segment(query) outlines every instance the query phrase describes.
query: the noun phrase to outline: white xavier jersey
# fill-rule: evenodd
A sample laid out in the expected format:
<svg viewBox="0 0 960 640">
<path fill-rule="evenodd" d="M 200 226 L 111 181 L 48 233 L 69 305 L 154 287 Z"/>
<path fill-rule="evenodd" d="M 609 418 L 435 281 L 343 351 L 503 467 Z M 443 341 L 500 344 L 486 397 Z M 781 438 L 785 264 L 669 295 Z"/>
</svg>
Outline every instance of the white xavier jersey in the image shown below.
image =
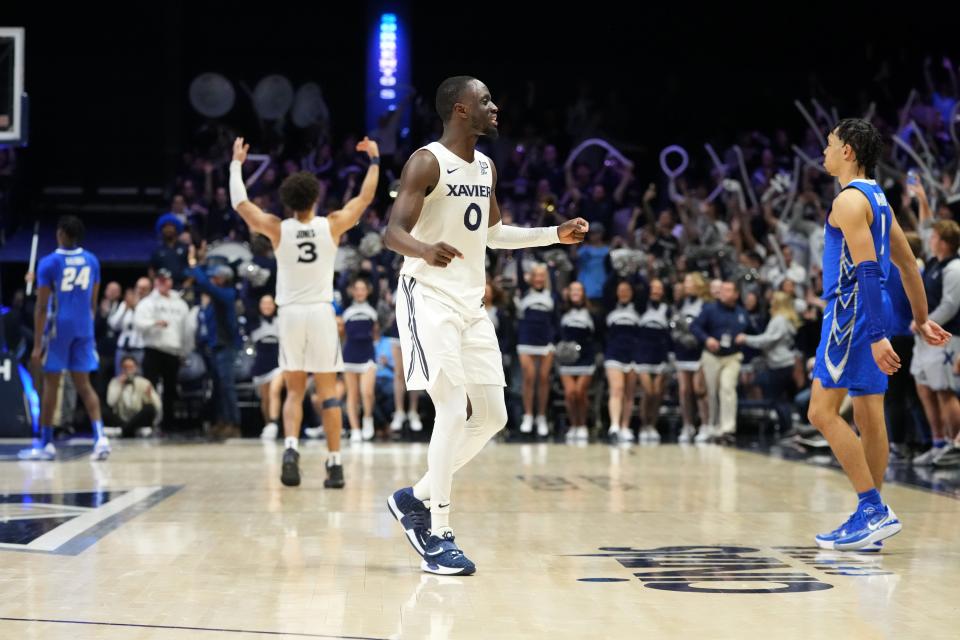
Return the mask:
<svg viewBox="0 0 960 640">
<path fill-rule="evenodd" d="M 334 261 L 337 250 L 330 233 L 328 219 L 321 217 L 315 217 L 305 224 L 294 218 L 287 219 L 281 222 L 280 242 L 275 252 L 277 263 L 277 305 L 329 303 L 333 300 Z"/>
<path fill-rule="evenodd" d="M 493 178 L 492 161 L 479 151 L 474 151 L 474 162 L 468 163 L 437 142 L 422 147 L 437 157 L 439 165 L 439 180 L 435 189 L 425 197 L 420 216 L 410 234 L 419 241 L 429 244 L 444 242 L 459 250 L 463 258 L 454 258 L 446 268 L 429 266 L 422 258 L 405 257 L 401 273 L 439 290 L 461 302 L 465 309 L 479 308 L 482 304 L 486 281 L 485 256 Z"/>
</svg>

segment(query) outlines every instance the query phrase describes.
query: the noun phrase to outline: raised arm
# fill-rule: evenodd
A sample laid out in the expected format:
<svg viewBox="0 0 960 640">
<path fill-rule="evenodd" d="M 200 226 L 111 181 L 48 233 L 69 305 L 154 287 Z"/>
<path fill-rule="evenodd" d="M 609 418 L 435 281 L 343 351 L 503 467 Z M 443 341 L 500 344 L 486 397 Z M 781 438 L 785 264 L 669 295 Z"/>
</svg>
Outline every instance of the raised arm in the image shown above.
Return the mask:
<svg viewBox="0 0 960 640">
<path fill-rule="evenodd" d="M 419 219 L 425 198 L 439 183 L 439 164 L 435 156 L 427 150 L 420 150 L 412 155 L 402 170 L 398 192 L 384 237 L 384 244 L 388 249 L 405 256 L 422 258 L 431 266 L 444 268 L 456 257 L 463 258 L 462 253 L 454 247 L 444 242 L 429 245 L 418 240 L 411 235 L 411 231 Z"/>
<path fill-rule="evenodd" d="M 267 213 L 248 199 L 242 176 L 242 164 L 246 159 L 249 148 L 249 144 L 244 144 L 244 139 L 240 137 L 235 140 L 233 148 L 233 159 L 230 165 L 230 173 L 229 188 L 232 205 L 251 231 L 262 234 L 269 238 L 275 248 L 280 244 L 280 218 Z"/>
<path fill-rule="evenodd" d="M 380 156 L 377 142 L 365 138 L 355 146 L 357 151 L 365 151 L 370 159 L 370 164 L 358 195 L 347 202 L 342 209 L 332 212 L 327 216 L 331 233 L 335 239 L 356 225 L 360 218 L 373 201 L 379 181 Z"/>
</svg>

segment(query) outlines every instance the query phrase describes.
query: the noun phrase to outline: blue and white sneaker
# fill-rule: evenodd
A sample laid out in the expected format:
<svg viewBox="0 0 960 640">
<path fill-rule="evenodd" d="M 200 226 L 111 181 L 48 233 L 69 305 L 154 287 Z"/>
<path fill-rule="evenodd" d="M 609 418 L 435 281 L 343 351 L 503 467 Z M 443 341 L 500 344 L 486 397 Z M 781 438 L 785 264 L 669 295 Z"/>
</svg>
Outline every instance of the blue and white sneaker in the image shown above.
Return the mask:
<svg viewBox="0 0 960 640">
<path fill-rule="evenodd" d="M 847 528 L 856 516 L 856 512 L 849 516 L 847 520 L 837 528 L 827 533 L 823 533 L 815 535 L 815 540 L 818 547 L 822 549 L 833 550 L 835 542 Z"/>
<path fill-rule="evenodd" d="M 834 548 L 843 551 L 849 551 L 862 550 L 875 544 L 900 532 L 902 528 L 901 523 L 890 507 L 882 505 L 878 508 L 869 506 L 859 511 L 848 526 L 834 542 Z"/>
<path fill-rule="evenodd" d="M 441 575 L 472 575 L 476 570 L 474 563 L 468 559 L 456 545 L 454 535 L 451 531 L 447 531 L 442 538 L 434 535 L 430 536 L 427 541 L 421 564 L 421 569 L 426 572 Z"/>
<path fill-rule="evenodd" d="M 107 459 L 111 452 L 109 439 L 105 436 L 96 441 L 93 451 L 90 456 L 91 461 L 102 461 Z"/>
<path fill-rule="evenodd" d="M 35 442 L 33 447 L 18 451 L 18 459 L 32 461 L 51 461 L 56 459 L 56 449 L 52 442 L 48 443 L 44 446 L 39 446 L 39 442 Z"/>
<path fill-rule="evenodd" d="M 387 503 L 390 511 L 404 529 L 405 534 L 411 544 L 420 556 L 424 557 L 427 541 L 430 536 L 431 520 L 430 511 L 423 502 L 414 496 L 412 487 L 407 487 L 398 490 L 388 497 Z"/>
</svg>

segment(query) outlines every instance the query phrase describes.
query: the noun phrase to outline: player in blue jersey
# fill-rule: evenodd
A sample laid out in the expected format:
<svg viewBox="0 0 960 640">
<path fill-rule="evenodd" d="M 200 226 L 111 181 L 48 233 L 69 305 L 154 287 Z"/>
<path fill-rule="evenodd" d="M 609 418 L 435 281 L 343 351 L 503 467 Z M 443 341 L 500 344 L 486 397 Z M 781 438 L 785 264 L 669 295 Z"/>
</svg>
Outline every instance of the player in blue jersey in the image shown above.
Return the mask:
<svg viewBox="0 0 960 640">
<path fill-rule="evenodd" d="M 84 231 L 83 223 L 75 216 L 64 216 L 58 221 L 57 232 L 58 249 L 41 259 L 36 272 L 37 292 L 34 343 L 32 359 L 36 368 L 42 364 L 43 378 L 40 423 L 41 433 L 35 433 L 32 447 L 20 452 L 19 458 L 30 460 L 52 460 L 57 456 L 53 441 L 53 417 L 55 412 L 61 373 L 68 370 L 92 424 L 96 443 L 91 459 L 104 461 L 110 454 L 109 440 L 104 436 L 99 399 L 90 382 L 89 373 L 100 368 L 94 334 L 94 320 L 100 282 L 100 264 L 94 255 L 78 246 Z"/>
<path fill-rule="evenodd" d="M 823 159 L 826 171 L 839 180 L 841 189 L 826 220 L 823 262 L 823 298 L 826 302 L 820 343 L 817 351 L 809 417 L 826 439 L 859 496 L 858 507 L 848 520 L 833 531 L 815 536 L 819 547 L 842 550 L 879 550 L 882 540 L 898 533 L 902 525 L 892 510 L 882 502 L 879 492 L 890 456 L 882 402 L 888 378 L 901 364 L 887 337 L 886 318 L 891 317 L 890 300 L 884 286 L 892 262 L 899 268 L 918 334 L 930 345 L 944 344 L 951 336 L 927 316 L 927 303 L 922 280 L 912 252 L 881 188 L 872 177 L 883 146 L 878 129 L 863 119 L 844 119 L 830 132 Z M 854 404 L 854 420 L 860 433 L 859 439 L 839 413 L 841 403 L 848 392 Z"/>
</svg>

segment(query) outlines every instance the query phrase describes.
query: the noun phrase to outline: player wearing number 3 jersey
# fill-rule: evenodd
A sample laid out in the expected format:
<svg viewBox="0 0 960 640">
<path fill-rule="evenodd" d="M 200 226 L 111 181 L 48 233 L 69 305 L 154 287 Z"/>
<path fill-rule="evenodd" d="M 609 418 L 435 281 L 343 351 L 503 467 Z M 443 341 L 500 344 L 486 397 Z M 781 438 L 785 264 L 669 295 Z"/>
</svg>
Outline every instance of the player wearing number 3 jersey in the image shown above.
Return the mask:
<svg viewBox="0 0 960 640">
<path fill-rule="evenodd" d="M 320 218 L 315 213 L 320 195 L 320 184 L 313 174 L 303 171 L 287 177 L 279 188 L 282 204 L 293 213 L 293 217 L 282 221 L 278 217 L 265 213 L 248 199 L 241 171 L 249 146 L 239 137 L 234 144 L 233 161 L 230 167 L 230 192 L 232 204 L 252 231 L 265 235 L 272 243 L 277 261 L 277 294 L 280 359 L 287 390 L 283 411 L 285 446 L 281 475 L 282 484 L 293 487 L 300 484 L 298 443 L 302 419 L 302 405 L 308 375 L 313 373 L 322 404 L 322 418 L 329 454 L 325 487 L 342 489 L 344 482 L 340 455 L 341 411 L 336 394 L 336 378 L 343 366 L 333 302 L 334 259 L 341 235 L 354 226 L 373 200 L 379 177 L 379 154 L 377 144 L 365 138 L 356 148 L 369 154 L 371 163 L 358 195 L 345 204 L 343 208 Z"/>
</svg>

